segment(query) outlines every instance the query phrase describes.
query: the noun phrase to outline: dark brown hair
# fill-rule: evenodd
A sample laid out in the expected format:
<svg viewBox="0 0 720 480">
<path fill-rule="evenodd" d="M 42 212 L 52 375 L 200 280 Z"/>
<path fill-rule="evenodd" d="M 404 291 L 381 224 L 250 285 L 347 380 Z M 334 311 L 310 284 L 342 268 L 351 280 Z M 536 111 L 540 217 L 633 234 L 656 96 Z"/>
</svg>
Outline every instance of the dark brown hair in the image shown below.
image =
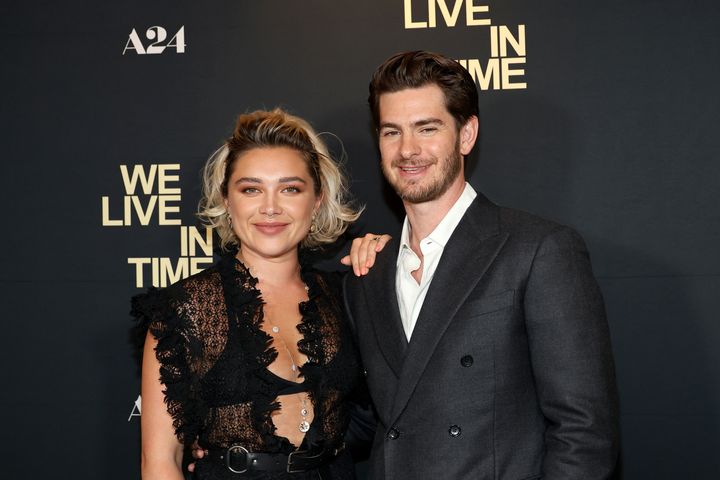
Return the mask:
<svg viewBox="0 0 720 480">
<path fill-rule="evenodd" d="M 417 88 L 429 85 L 437 85 L 444 93 L 446 108 L 455 120 L 458 129 L 465 124 L 470 117 L 479 116 L 478 95 L 475 83 L 467 70 L 454 60 L 436 53 L 425 51 L 414 51 L 395 54 L 378 67 L 372 77 L 369 87 L 369 96 L 368 100 L 375 127 L 379 127 L 379 99 L 382 94 L 395 92 L 410 88 Z"/>
</svg>

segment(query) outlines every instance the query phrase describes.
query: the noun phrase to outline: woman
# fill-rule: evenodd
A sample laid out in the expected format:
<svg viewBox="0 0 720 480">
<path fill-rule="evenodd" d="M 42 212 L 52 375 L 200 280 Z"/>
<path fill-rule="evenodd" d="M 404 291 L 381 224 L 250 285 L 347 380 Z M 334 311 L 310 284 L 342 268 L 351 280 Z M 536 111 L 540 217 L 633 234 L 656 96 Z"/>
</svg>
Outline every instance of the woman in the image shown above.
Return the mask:
<svg viewBox="0 0 720 480">
<path fill-rule="evenodd" d="M 347 204 L 345 180 L 312 128 L 303 120 L 278 110 L 240 115 L 233 135 L 205 166 L 200 216 L 217 231 L 223 250 L 231 250 L 215 266 L 163 290 L 152 290 L 133 299 L 133 313 L 147 329 L 142 370 L 142 475 L 144 479 L 182 479 L 182 451 L 197 439 L 207 453 L 195 466 L 196 479 L 246 478 L 259 479 L 352 479 L 353 465 L 342 444 L 348 416 L 345 399 L 360 381 L 360 367 L 338 298 L 338 279 L 300 265 L 298 247 L 313 247 L 333 242 L 360 213 Z"/>
</svg>

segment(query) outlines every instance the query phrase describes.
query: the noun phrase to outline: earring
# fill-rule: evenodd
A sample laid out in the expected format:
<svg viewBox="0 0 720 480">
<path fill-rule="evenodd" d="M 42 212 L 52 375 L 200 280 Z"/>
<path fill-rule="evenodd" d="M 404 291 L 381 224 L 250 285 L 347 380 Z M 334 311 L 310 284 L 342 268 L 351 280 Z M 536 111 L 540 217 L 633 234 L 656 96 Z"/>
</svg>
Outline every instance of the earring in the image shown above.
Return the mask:
<svg viewBox="0 0 720 480">
<path fill-rule="evenodd" d="M 232 229 L 232 218 L 230 214 L 228 213 L 227 212 L 226 216 L 229 227 Z"/>
<path fill-rule="evenodd" d="M 312 234 L 316 232 L 317 230 L 317 226 L 315 220 L 315 214 L 313 214 L 311 218 L 311 224 L 309 229 L 309 233 Z"/>
</svg>

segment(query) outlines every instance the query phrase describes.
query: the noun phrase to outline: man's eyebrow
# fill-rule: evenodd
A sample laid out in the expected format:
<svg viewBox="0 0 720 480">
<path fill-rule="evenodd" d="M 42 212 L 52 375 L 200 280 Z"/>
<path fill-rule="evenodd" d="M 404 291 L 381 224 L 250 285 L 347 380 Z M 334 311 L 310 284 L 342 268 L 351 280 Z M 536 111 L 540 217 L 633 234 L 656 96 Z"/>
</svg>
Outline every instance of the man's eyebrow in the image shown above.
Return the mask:
<svg viewBox="0 0 720 480">
<path fill-rule="evenodd" d="M 380 124 L 379 127 L 380 130 L 386 128 L 394 129 L 398 129 L 400 128 L 399 125 L 396 124 L 391 122 L 384 122 Z"/>
<path fill-rule="evenodd" d="M 436 125 L 443 125 L 444 123 L 441 119 L 437 118 L 431 118 L 422 119 L 417 121 L 413 123 L 413 126 L 417 127 L 422 126 L 435 124 Z"/>
<path fill-rule="evenodd" d="M 415 121 L 411 125 L 416 128 L 428 125 L 444 125 L 445 122 L 439 118 L 431 117 L 425 118 Z M 398 124 L 391 122 L 384 122 L 380 124 L 379 129 L 387 128 L 396 129 L 400 129 L 400 126 Z"/>
</svg>

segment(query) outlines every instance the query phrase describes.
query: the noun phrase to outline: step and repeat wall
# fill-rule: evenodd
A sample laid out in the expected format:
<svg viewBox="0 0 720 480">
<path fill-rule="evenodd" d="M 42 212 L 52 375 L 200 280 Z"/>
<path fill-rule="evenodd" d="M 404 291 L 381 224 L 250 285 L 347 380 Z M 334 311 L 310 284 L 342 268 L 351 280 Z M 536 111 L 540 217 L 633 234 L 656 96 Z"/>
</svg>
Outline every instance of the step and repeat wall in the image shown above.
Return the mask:
<svg viewBox="0 0 720 480">
<path fill-rule="evenodd" d="M 344 153 L 354 195 L 368 207 L 355 231 L 396 232 L 401 219 L 396 199 L 382 179 L 374 134 L 366 102 L 369 77 L 376 66 L 395 51 L 429 49 L 453 57 L 469 70 L 480 88 L 481 138 L 467 166 L 471 183 L 496 202 L 540 214 L 575 227 L 585 236 L 607 304 L 622 403 L 622 454 L 619 479 L 708 479 L 720 476 L 720 326 L 716 305 L 720 289 L 720 78 L 719 4 L 709 1 L 628 1 L 588 2 L 513 0 L 333 0 L 54 2 L 32 0 L 0 6 L 2 69 L 2 191 L 5 221 L 2 238 L 2 411 L 6 414 L 3 478 L 139 479 L 139 376 L 129 340 L 129 297 L 152 285 L 166 286 L 213 263 L 213 238 L 195 219 L 201 165 L 231 132 L 236 115 L 245 111 L 281 106 L 309 120 L 327 139 L 334 153 Z M 332 257 L 322 267 L 340 269 Z"/>
</svg>

